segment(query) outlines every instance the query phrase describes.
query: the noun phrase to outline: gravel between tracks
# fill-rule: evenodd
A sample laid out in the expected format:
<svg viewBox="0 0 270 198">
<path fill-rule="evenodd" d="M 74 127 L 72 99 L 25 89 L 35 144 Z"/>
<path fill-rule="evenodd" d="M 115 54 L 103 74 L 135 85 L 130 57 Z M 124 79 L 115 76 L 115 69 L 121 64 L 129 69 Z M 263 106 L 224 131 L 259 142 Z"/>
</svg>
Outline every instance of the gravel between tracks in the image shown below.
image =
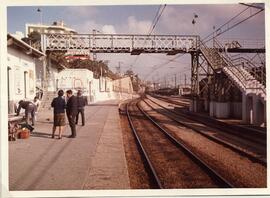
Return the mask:
<svg viewBox="0 0 270 198">
<path fill-rule="evenodd" d="M 126 116 L 124 115 L 120 115 L 122 132 L 126 158 L 127 162 L 128 169 L 130 182 L 130 185 L 132 189 L 150 189 L 151 185 L 149 181 L 149 177 L 145 169 L 139 152 L 137 148 L 137 146 L 135 142 L 135 139 L 129 126 L 129 124 Z"/>
<path fill-rule="evenodd" d="M 155 127 L 132 105 L 132 115 L 137 115 L 133 117 L 133 122 L 142 142 L 161 180 L 163 184 L 164 188 L 218 188 L 217 183 L 212 180 L 207 173 L 203 170 L 187 156 L 167 139 L 167 137 Z"/>
<path fill-rule="evenodd" d="M 247 187 L 262 188 L 266 187 L 266 179 L 267 168 L 257 163 L 254 163 L 247 158 L 243 157 L 229 149 L 212 141 L 201 135 L 195 132 L 190 129 L 183 127 L 166 117 L 152 110 L 143 102 L 140 103 L 146 111 L 152 116 L 161 121 L 162 125 L 172 132 L 173 135 L 182 141 L 190 148 L 206 161 L 222 175 L 236 186 L 240 188 L 241 187 Z"/>
</svg>

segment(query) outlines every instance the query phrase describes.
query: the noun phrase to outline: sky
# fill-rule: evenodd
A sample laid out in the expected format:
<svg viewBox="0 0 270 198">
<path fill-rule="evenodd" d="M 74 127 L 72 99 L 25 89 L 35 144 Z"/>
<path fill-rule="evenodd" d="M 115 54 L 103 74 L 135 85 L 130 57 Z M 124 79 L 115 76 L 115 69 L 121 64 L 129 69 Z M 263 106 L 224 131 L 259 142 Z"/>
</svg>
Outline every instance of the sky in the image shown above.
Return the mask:
<svg viewBox="0 0 270 198">
<path fill-rule="evenodd" d="M 7 8 L 7 17 L 8 33 L 14 33 L 17 31 L 25 32 L 25 23 L 40 23 L 41 19 L 37 9 L 40 8 L 42 12 L 42 24 L 51 24 L 55 21 L 63 20 L 67 27 L 73 28 L 79 33 L 92 33 L 93 28 L 103 33 L 124 34 L 147 34 L 150 28 L 160 6 L 158 3 L 157 5 L 122 5 L 90 6 L 38 6 L 11 6 Z M 179 35 L 196 34 L 203 38 L 213 31 L 213 25 L 216 29 L 246 8 L 246 5 L 236 4 L 217 4 L 191 5 L 185 4 L 171 5 L 166 6 L 152 34 L 164 34 Z M 121 65 L 121 72 L 131 69 L 143 79 L 158 81 L 169 81 L 173 82 L 176 75 L 178 83 L 183 83 L 185 74 L 190 79 L 190 72 L 191 58 L 189 54 L 170 56 L 163 54 L 141 54 L 138 58 L 129 54 L 97 54 L 97 60 L 108 60 L 109 67 L 114 71 L 116 66 Z M 262 12 L 220 36 L 219 39 L 239 39 L 243 40 L 260 39 L 265 39 L 265 12 Z M 236 18 L 238 21 L 247 17 L 250 13 L 245 13 Z M 197 16 L 195 25 L 191 24 L 195 13 Z M 167 64 L 169 59 L 175 59 Z M 256 11 L 255 7 L 252 12 Z"/>
</svg>

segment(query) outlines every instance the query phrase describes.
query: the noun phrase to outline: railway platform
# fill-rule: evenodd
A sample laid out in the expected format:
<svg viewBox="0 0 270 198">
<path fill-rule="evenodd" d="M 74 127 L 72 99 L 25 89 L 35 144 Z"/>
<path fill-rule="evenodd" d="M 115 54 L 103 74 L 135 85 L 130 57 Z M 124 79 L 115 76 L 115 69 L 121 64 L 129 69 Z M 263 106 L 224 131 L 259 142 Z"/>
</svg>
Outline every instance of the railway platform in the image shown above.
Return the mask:
<svg viewBox="0 0 270 198">
<path fill-rule="evenodd" d="M 104 189 L 129 189 L 130 185 L 123 143 L 121 130 L 118 111 L 118 105 L 119 101 L 114 100 L 110 101 L 97 103 L 87 106 L 85 110 L 86 124 L 82 128 L 80 120 L 77 126 L 77 138 L 67 138 L 71 133 L 69 125 L 67 124 L 62 139 L 59 141 L 56 131 L 56 138 L 52 140 L 51 135 L 53 121 L 53 111 L 49 110 L 38 112 L 36 125 L 34 131 L 28 139 L 19 139 L 13 142 L 9 142 L 9 186 L 11 191 L 32 190 L 81 190 Z"/>
</svg>

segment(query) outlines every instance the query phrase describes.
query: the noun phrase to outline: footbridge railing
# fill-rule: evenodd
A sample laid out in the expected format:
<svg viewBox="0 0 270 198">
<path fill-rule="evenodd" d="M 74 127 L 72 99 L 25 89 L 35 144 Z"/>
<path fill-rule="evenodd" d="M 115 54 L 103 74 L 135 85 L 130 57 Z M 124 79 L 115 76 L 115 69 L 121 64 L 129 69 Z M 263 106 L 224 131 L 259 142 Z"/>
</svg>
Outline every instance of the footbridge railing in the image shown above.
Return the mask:
<svg viewBox="0 0 270 198">
<path fill-rule="evenodd" d="M 89 52 L 102 53 L 131 53 L 135 55 L 142 53 L 167 53 L 173 55 L 179 53 L 185 53 L 197 50 L 199 37 L 190 35 L 145 35 L 103 34 L 43 34 L 41 41 L 41 47 L 43 52 L 48 51 L 89 50 Z"/>
</svg>

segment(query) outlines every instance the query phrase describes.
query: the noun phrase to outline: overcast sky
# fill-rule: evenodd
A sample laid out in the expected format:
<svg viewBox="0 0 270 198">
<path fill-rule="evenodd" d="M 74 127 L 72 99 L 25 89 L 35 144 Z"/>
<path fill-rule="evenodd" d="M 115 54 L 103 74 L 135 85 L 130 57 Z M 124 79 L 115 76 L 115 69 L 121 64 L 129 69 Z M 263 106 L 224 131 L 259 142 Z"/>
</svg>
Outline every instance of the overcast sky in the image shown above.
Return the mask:
<svg viewBox="0 0 270 198">
<path fill-rule="evenodd" d="M 154 18 L 160 5 L 135 5 L 133 6 L 115 5 L 113 6 L 48 6 L 8 7 L 7 11 L 8 21 L 8 33 L 14 33 L 17 31 L 25 32 L 25 23 L 40 23 L 40 16 L 36 9 L 40 8 L 42 11 L 42 18 L 43 24 L 52 24 L 53 21 L 63 20 L 66 26 L 73 28 L 79 33 L 91 33 L 93 28 L 105 33 L 147 34 Z M 218 27 L 246 8 L 244 5 L 237 4 L 221 5 L 223 4 L 207 5 L 167 5 L 152 34 L 174 34 L 178 35 L 193 34 L 198 34 L 202 37 L 204 37 L 213 31 L 213 26 Z M 190 79 L 190 54 L 184 55 L 167 64 L 162 67 L 163 63 L 166 63 L 176 56 L 169 56 L 158 54 L 146 54 L 140 55 L 135 64 L 136 56 L 132 56 L 128 54 L 98 54 L 97 58 L 101 60 L 109 60 L 109 65 L 112 70 L 121 62 L 121 70 L 124 71 L 130 68 L 142 78 L 146 77 L 150 80 L 164 79 L 166 75 L 169 81 L 177 73 L 177 81 L 181 78 L 183 83 L 185 73 Z M 264 39 L 265 35 L 264 12 L 261 13 L 222 35 L 221 38 Z M 191 23 L 195 13 L 198 15 L 195 26 Z M 239 20 L 248 16 L 249 13 L 244 15 L 240 15 Z"/>
</svg>

